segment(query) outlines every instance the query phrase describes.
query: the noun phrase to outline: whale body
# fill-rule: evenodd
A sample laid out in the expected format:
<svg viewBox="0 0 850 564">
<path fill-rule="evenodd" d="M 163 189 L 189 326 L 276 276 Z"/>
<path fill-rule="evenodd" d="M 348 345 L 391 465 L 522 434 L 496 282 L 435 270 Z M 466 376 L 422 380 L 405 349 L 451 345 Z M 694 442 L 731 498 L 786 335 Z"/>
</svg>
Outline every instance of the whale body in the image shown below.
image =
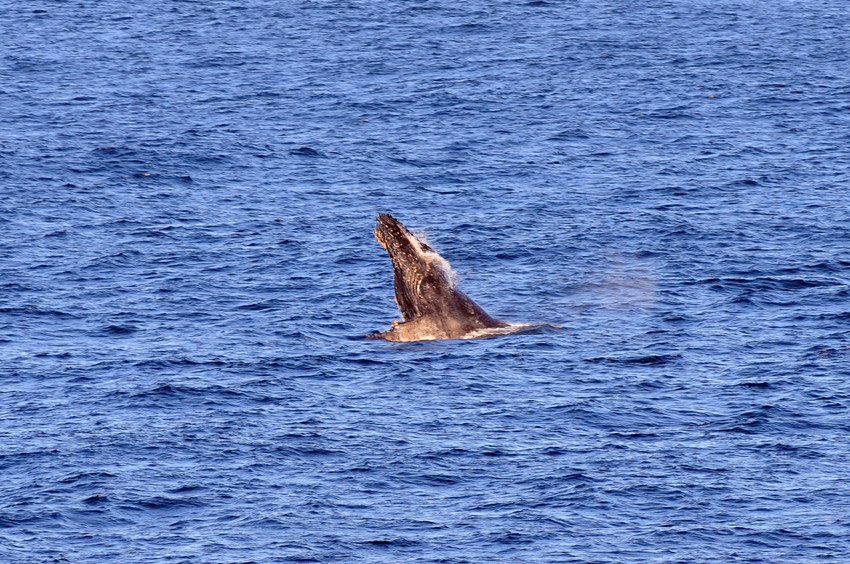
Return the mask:
<svg viewBox="0 0 850 564">
<path fill-rule="evenodd" d="M 385 212 L 378 215 L 374 236 L 387 251 L 393 263 L 395 297 L 403 320 L 394 322 L 389 330 L 371 336 L 392 341 L 410 341 L 483 337 L 512 332 L 529 325 L 510 323 L 493 318 L 464 293 L 458 289 L 449 263 L 432 248 L 413 234 L 398 220 Z"/>
</svg>

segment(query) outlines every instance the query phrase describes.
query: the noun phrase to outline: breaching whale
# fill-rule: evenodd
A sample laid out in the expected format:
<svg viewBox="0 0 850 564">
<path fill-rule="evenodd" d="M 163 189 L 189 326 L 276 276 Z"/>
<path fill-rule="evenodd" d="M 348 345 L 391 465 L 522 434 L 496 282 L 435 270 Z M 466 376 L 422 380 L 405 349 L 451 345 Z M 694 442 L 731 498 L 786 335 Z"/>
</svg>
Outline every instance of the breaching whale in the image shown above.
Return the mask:
<svg viewBox="0 0 850 564">
<path fill-rule="evenodd" d="M 395 298 L 402 316 L 402 321 L 395 321 L 390 329 L 369 336 L 393 341 L 411 341 L 484 337 L 515 332 L 532 326 L 528 324 L 510 323 L 493 318 L 467 296 L 457 288 L 450 265 L 435 250 L 415 236 L 398 220 L 385 212 L 378 215 L 374 236 L 387 251 L 393 263 Z"/>
</svg>

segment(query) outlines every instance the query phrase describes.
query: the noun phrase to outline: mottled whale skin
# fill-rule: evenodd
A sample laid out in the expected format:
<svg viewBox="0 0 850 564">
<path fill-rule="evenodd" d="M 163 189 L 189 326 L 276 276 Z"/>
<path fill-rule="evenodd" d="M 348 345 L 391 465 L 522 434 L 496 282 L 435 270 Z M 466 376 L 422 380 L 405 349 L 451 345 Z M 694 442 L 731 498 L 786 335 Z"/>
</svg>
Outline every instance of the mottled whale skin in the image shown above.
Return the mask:
<svg viewBox="0 0 850 564">
<path fill-rule="evenodd" d="M 396 341 L 410 341 L 471 338 L 502 334 L 522 325 L 509 323 L 493 318 L 467 296 L 457 288 L 450 266 L 436 251 L 414 235 L 398 220 L 385 212 L 378 215 L 374 236 L 387 251 L 393 263 L 395 298 L 402 316 L 402 321 L 396 321 L 388 331 L 376 333 L 370 337 Z"/>
</svg>

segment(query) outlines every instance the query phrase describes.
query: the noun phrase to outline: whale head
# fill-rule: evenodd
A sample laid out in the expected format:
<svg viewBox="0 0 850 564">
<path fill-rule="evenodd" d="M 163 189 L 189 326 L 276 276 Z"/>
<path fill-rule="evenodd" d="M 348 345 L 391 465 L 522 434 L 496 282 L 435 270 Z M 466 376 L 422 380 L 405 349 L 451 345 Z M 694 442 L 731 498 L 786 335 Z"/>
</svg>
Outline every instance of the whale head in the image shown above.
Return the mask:
<svg viewBox="0 0 850 564">
<path fill-rule="evenodd" d="M 451 295 L 455 289 L 454 276 L 448 263 L 432 248 L 414 235 L 398 220 L 386 213 L 381 213 L 378 217 L 377 225 L 374 231 L 375 238 L 387 251 L 393 263 L 396 300 L 404 321 L 434 313 Z"/>
</svg>

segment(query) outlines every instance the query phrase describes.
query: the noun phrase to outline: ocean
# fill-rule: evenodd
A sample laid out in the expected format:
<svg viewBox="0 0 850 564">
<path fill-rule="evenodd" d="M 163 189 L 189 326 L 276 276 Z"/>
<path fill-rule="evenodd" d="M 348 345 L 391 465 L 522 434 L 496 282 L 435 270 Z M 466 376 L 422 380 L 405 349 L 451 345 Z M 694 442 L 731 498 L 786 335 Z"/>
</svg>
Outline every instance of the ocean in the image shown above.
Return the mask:
<svg viewBox="0 0 850 564">
<path fill-rule="evenodd" d="M 0 2 L 0 395 L 0 563 L 237 563 L 304 562 L 413 563 L 850 562 L 850 10 L 839 0 L 552 1 L 169 0 Z M 392 213 L 452 263 L 461 289 L 497 319 L 561 326 L 488 339 L 394 343 L 363 338 L 398 319 L 390 259 L 372 235 L 378 212 Z"/>
</svg>

